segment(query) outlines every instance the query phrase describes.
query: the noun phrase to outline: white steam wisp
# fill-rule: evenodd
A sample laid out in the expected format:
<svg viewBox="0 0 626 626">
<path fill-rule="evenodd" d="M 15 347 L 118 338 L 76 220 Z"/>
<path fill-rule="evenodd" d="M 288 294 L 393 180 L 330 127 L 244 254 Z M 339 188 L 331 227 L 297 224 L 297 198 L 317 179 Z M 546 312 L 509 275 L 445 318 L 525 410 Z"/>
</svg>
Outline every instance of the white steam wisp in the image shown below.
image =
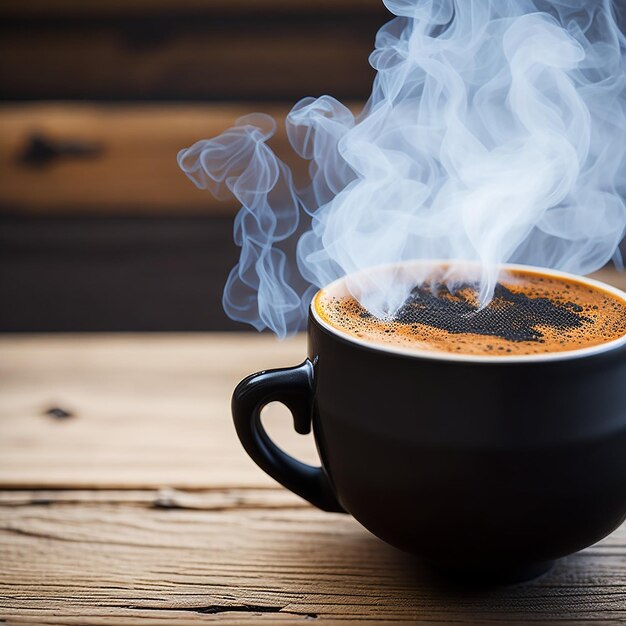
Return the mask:
<svg viewBox="0 0 626 626">
<path fill-rule="evenodd" d="M 266 145 L 276 128 L 272 119 L 260 113 L 239 119 L 236 126 L 214 139 L 199 142 L 178 154 L 179 165 L 198 187 L 234 194 L 242 206 L 235 223 L 235 239 L 242 253 L 226 284 L 223 301 L 228 316 L 283 336 L 302 327 L 313 291 L 347 274 L 349 289 L 371 313 L 381 318 L 392 314 L 404 301 L 413 284 L 387 274 L 361 272 L 367 268 L 417 259 L 448 259 L 462 275 L 464 261 L 481 266 L 480 301 L 488 303 L 498 278 L 498 266 L 504 262 L 527 263 L 586 275 L 617 256 L 626 228 L 626 112 L 625 39 L 616 24 L 610 1 L 562 0 L 384 0 L 387 7 L 397 17 L 380 29 L 370 61 L 377 72 L 371 97 L 358 117 L 331 96 L 303 99 L 290 111 L 286 122 L 289 141 L 299 156 L 310 161 L 311 185 L 297 190 L 288 167 Z"/>
</svg>

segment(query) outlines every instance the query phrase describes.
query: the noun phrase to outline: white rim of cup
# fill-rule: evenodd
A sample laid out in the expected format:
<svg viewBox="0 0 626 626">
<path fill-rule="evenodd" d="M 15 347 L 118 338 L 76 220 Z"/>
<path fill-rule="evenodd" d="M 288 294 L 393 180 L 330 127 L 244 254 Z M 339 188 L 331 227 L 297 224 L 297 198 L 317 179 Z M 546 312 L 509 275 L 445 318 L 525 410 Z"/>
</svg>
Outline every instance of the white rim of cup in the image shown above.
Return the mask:
<svg viewBox="0 0 626 626">
<path fill-rule="evenodd" d="M 616 339 L 592 346 L 571 350 L 523 355 L 484 355 L 458 354 L 388 345 L 360 339 L 329 324 L 316 312 L 315 301 L 321 293 L 338 288 L 346 280 L 345 276 L 334 281 L 317 292 L 311 301 L 310 308 L 314 319 L 326 330 L 351 343 L 373 350 L 415 358 L 445 361 L 487 363 L 515 363 L 556 361 L 582 358 L 610 351 L 626 344 L 626 334 Z M 588 285 L 613 295 L 626 305 L 626 293 L 617 288 L 597 280 L 557 270 L 535 266 L 519 264 L 500 264 L 501 271 L 518 271 L 551 276 Z M 394 263 L 364 270 L 366 272 L 387 267 L 394 267 L 410 265 L 450 265 L 460 261 L 449 260 L 417 260 Z"/>
</svg>

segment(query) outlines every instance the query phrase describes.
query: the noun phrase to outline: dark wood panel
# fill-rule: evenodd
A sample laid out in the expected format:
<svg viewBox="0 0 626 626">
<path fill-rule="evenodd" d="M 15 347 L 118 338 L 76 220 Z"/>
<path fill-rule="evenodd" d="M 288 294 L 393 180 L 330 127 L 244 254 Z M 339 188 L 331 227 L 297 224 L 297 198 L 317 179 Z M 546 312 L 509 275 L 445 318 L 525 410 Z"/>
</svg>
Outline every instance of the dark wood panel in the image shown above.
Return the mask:
<svg viewBox="0 0 626 626">
<path fill-rule="evenodd" d="M 192 99 L 213 100 L 236 99 L 298 99 L 303 96 L 330 93 L 342 98 L 364 98 L 369 93 L 374 72 L 367 62 L 376 31 L 389 17 L 381 2 L 374 11 L 370 2 L 365 2 L 366 10 L 355 9 L 354 5 L 332 10 L 326 2 L 317 10 L 304 12 L 300 1 L 292 11 L 289 5 L 276 3 L 272 11 L 259 4 L 252 11 L 248 8 L 192 12 L 189 8 L 177 14 L 174 1 L 171 13 L 104 11 L 104 15 L 70 9 L 40 14 L 5 10 L 0 23 L 0 96 L 4 99 L 97 99 L 101 100 Z"/>
<path fill-rule="evenodd" d="M 281 14 L 307 15 L 323 13 L 333 15 L 352 13 L 381 15 L 385 10 L 381 0 L 185 0 L 107 0 L 107 2 L 86 2 L 82 0 L 11 0 L 3 0 L 0 4 L 0 17 L 43 18 L 55 18 L 67 15 L 89 17 L 125 16 L 184 15 L 204 15 Z"/>
<path fill-rule="evenodd" d="M 228 217 L 158 217 L 130 218 L 120 217 L 62 218 L 0 217 L 0 292 L 2 299 L 0 310 L 0 332 L 63 331 L 251 330 L 249 326 L 233 322 L 226 317 L 221 304 L 222 290 L 230 269 L 237 262 L 239 250 L 232 241 L 232 219 Z M 626 288 L 626 275 L 607 269 L 597 274 L 598 279 Z"/>
<path fill-rule="evenodd" d="M 232 220 L 228 218 L 49 218 L 31 219 L 2 217 L 0 221 L 0 292 L 3 296 L 0 311 L 0 331 L 201 330 L 229 330 L 250 328 L 230 321 L 222 311 L 221 294 L 228 273 L 238 258 L 238 251 L 232 240 Z"/>
</svg>

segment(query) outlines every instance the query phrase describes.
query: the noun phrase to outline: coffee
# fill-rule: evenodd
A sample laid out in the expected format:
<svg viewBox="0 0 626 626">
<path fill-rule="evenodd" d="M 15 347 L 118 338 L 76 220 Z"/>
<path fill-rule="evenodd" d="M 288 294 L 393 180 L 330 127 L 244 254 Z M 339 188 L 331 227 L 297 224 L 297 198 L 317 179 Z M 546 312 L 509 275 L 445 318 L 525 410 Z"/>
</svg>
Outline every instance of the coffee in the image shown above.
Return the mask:
<svg viewBox="0 0 626 626">
<path fill-rule="evenodd" d="M 334 329 L 366 342 L 415 350 L 461 354 L 508 356 L 561 352 L 581 349 L 618 339 L 626 335 L 626 301 L 614 294 L 590 283 L 532 270 L 509 269 L 501 275 L 490 304 L 482 308 L 478 304 L 477 283 L 441 280 L 441 275 L 429 278 L 413 288 L 402 306 L 390 318 L 382 319 L 372 316 L 352 295 L 338 289 L 321 290 L 315 298 L 314 307 L 319 317 Z"/>
</svg>

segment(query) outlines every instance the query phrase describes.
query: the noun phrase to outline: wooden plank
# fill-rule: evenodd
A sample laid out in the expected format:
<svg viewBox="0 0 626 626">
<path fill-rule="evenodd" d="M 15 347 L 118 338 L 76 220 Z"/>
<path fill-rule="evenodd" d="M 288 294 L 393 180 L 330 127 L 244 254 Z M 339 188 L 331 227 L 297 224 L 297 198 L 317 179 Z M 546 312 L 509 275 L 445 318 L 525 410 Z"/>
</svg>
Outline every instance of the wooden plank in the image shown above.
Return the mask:
<svg viewBox="0 0 626 626">
<path fill-rule="evenodd" d="M 232 241 L 232 218 L 200 216 L 174 217 L 39 217 L 35 219 L 23 216 L 0 217 L 0 291 L 3 295 L 4 306 L 0 307 L 0 332 L 168 331 L 247 330 L 251 327 L 228 319 L 221 306 L 222 291 L 228 275 L 239 256 L 239 250 Z M 608 280 L 618 283 L 626 290 L 626 275 L 607 271 Z"/>
<path fill-rule="evenodd" d="M 227 104 L 220 105 L 120 106 L 109 105 L 43 103 L 0 106 L 0 212 L 32 214 L 149 214 L 188 214 L 233 215 L 239 207 L 236 201 L 217 202 L 209 192 L 198 190 L 179 169 L 175 159 L 178 151 L 202 139 L 210 138 L 229 128 L 238 117 L 261 109 L 278 119 L 278 132 L 272 144 L 277 151 L 294 161 L 284 129 L 284 118 L 290 107 L 281 105 Z M 25 163 L 23 157 L 33 138 L 39 136 L 52 143 L 69 141 L 98 148 L 96 154 L 84 157 L 63 157 L 36 165 Z"/>
<path fill-rule="evenodd" d="M 230 396 L 239 379 L 259 369 L 297 364 L 306 356 L 303 336 L 281 343 L 270 335 L 256 336 L 247 333 L 205 335 L 3 336 L 0 341 L 0 487 L 21 488 L 119 488 L 170 487 L 190 489 L 244 487 L 267 488 L 276 485 L 248 459 L 237 439 L 230 417 Z M 276 440 L 297 455 L 314 463 L 316 458 L 312 439 L 294 433 L 291 419 L 282 405 L 273 405 L 267 408 L 267 420 Z M 46 412 L 57 407 L 72 413 L 72 418 L 57 419 Z"/>
<path fill-rule="evenodd" d="M 61 8 L 47 14 L 5 15 L 0 22 L 0 97 L 4 100 L 55 99 L 104 100 L 295 100 L 305 96 L 330 93 L 342 98 L 365 98 L 370 93 L 374 71 L 368 63 L 377 30 L 390 16 L 379 3 L 377 12 L 348 9 L 314 10 L 315 2 L 307 12 L 284 4 L 280 10 L 266 11 L 261 4 L 247 3 L 221 12 L 226 3 L 221 2 L 211 9 L 195 12 L 172 3 L 170 11 L 140 12 L 85 11 Z"/>
<path fill-rule="evenodd" d="M 0 307 L 0 332 L 167 331 L 250 330 L 249 326 L 232 321 L 226 316 L 221 305 L 223 288 L 229 273 L 239 257 L 239 250 L 233 242 L 233 222 L 231 217 L 188 216 L 130 217 L 125 216 L 55 217 L 31 217 L 23 216 L 0 216 L 0 288 L 4 306 Z"/>
<path fill-rule="evenodd" d="M 314 618 L 319 625 L 366 621 L 377 624 L 424 623 L 525 624 L 532 623 L 618 623 L 626 619 L 626 526 L 593 547 L 563 560 L 547 576 L 527 584 L 493 589 L 454 587 L 429 573 L 420 563 L 378 541 L 348 516 L 324 513 L 308 507 L 286 511 L 262 507 L 246 510 L 163 510 L 121 502 L 0 506 L 0 618 L 12 623 L 81 624 L 156 624 L 218 621 L 225 624 L 254 623 L 301 623 Z"/>
<path fill-rule="evenodd" d="M 189 15 L 241 14 L 245 11 L 268 14 L 278 13 L 311 14 L 327 13 L 332 14 L 351 12 L 365 14 L 372 13 L 377 15 L 384 14 L 385 10 L 381 0 L 317 0 L 313 3 L 309 0 L 210 0 L 178 0 L 174 4 L 169 0 L 110 0 L 106 2 L 84 2 L 80 0 L 57 0 L 52 4 L 46 0 L 4 0 L 0 5 L 0 17 L 36 17 L 87 16 L 100 18 L 113 16 L 138 15 L 146 16 L 163 15 Z"/>
</svg>

